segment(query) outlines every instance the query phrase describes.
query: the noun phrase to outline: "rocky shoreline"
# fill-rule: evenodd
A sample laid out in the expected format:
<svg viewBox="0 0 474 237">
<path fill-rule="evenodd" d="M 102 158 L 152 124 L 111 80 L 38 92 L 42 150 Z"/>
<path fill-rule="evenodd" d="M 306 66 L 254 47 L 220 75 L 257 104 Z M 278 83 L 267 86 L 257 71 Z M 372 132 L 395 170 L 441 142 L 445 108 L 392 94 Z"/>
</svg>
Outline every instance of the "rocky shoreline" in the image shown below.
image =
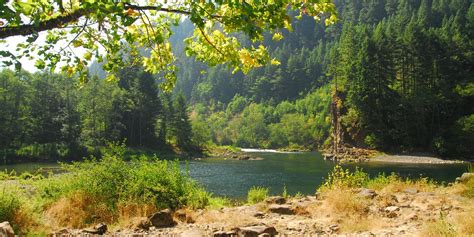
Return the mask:
<svg viewBox="0 0 474 237">
<path fill-rule="evenodd" d="M 340 193 L 363 203 L 360 210 L 355 207 L 350 207 L 346 213 L 337 203 L 346 200 L 333 200 L 328 194 L 318 193 L 314 196 L 297 197 L 289 198 L 278 196 L 269 197 L 257 204 L 215 209 L 194 210 L 184 209 L 173 211 L 166 209 L 153 214 L 147 217 L 135 218 L 126 228 L 116 227 L 107 228 L 105 224 L 99 224 L 90 228 L 80 229 L 61 229 L 51 233 L 51 236 L 88 236 L 93 235 L 116 236 L 175 236 L 179 237 L 208 236 L 222 237 L 233 236 L 333 236 L 344 234 L 359 236 L 423 236 L 431 224 L 439 225 L 439 220 L 458 220 L 458 218 L 471 217 L 474 200 L 460 195 L 453 186 L 429 189 L 414 185 L 394 190 L 375 190 L 364 188 L 346 190 Z M 473 177 L 472 173 L 460 182 L 466 182 Z"/>
<path fill-rule="evenodd" d="M 162 210 L 143 217 L 132 217 L 125 223 L 110 225 L 106 223 L 98 223 L 87 228 L 76 229 L 67 227 L 57 228 L 48 235 L 56 237 L 69 236 L 172 236 L 180 237 L 209 236 L 221 237 L 234 236 L 337 236 L 341 235 L 360 236 L 438 236 L 431 233 L 445 227 L 450 231 L 456 231 L 462 236 L 474 234 L 472 215 L 474 215 L 474 199 L 470 196 L 465 196 L 466 185 L 474 179 L 474 173 L 464 173 L 456 182 L 447 186 L 435 186 L 429 183 L 405 182 L 395 182 L 369 188 L 336 188 L 318 191 L 316 195 L 289 197 L 277 196 L 267 197 L 262 201 L 252 205 L 245 205 L 217 208 L 195 209 Z M 0 236 L 14 237 L 13 227 L 7 222 L 1 222 L 0 227 Z"/>
<path fill-rule="evenodd" d="M 466 163 L 466 161 L 456 160 L 445 160 L 440 158 L 433 155 L 419 154 L 387 154 L 381 153 L 375 150 L 365 149 L 361 148 L 349 147 L 343 147 L 339 149 L 338 154 L 334 154 L 328 150 L 323 154 L 323 159 L 330 160 L 341 163 L 349 163 L 372 162 L 399 163 L 429 164 L 457 164 Z"/>
</svg>

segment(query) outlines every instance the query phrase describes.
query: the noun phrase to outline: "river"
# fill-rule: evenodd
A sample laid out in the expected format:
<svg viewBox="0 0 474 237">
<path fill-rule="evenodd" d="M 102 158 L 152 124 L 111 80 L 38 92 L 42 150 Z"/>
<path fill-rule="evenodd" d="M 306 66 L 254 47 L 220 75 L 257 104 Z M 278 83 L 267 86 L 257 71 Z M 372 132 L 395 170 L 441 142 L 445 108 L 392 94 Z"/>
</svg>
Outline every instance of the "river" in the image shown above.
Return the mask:
<svg viewBox="0 0 474 237">
<path fill-rule="evenodd" d="M 233 198 L 245 198 L 247 191 L 253 186 L 264 186 L 270 188 L 270 192 L 274 194 L 282 193 L 285 185 L 289 194 L 300 192 L 304 194 L 314 194 L 317 187 L 323 182 L 329 171 L 333 169 L 334 163 L 323 159 L 319 152 L 289 153 L 257 152 L 252 154 L 264 158 L 263 160 L 251 160 L 247 161 L 235 160 L 227 160 L 220 158 L 210 158 L 199 160 L 189 161 L 190 175 L 200 183 L 209 191 L 219 196 L 225 196 Z M 382 172 L 388 174 L 394 172 L 404 177 L 428 177 L 439 182 L 452 182 L 468 169 L 466 164 L 409 164 L 371 162 L 358 164 L 364 171 L 369 173 L 372 177 Z M 29 163 L 13 165 L 0 165 L 0 170 L 10 170 L 14 169 L 19 173 L 26 171 L 32 172 L 42 167 L 57 167 L 59 164 L 49 163 Z M 351 169 L 355 168 L 355 164 L 343 165 Z"/>
</svg>

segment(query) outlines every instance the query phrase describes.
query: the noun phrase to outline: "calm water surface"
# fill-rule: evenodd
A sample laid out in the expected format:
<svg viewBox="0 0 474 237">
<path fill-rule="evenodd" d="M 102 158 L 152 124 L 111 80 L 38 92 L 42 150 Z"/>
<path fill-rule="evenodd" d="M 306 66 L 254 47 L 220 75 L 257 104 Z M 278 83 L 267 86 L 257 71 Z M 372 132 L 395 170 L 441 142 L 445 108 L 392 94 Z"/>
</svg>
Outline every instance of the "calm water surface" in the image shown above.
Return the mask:
<svg viewBox="0 0 474 237">
<path fill-rule="evenodd" d="M 244 198 L 248 190 L 253 186 L 262 186 L 269 187 L 272 193 L 282 193 L 285 184 L 289 194 L 300 192 L 304 194 L 313 194 L 333 167 L 335 163 L 322 159 L 321 153 L 313 152 L 307 153 L 253 153 L 265 159 L 252 161 L 225 160 L 220 158 L 212 158 L 189 162 L 190 175 L 203 185 L 209 191 L 217 195 L 235 198 Z M 468 169 L 466 164 L 411 164 L 389 163 L 363 163 L 357 165 L 372 176 L 382 173 L 390 174 L 394 172 L 404 177 L 428 177 L 440 182 L 452 182 Z M 14 169 L 19 173 L 26 171 L 32 172 L 42 167 L 57 167 L 57 164 L 46 163 L 34 164 L 0 165 L 0 170 L 10 170 Z M 349 169 L 354 169 L 356 165 L 346 165 Z"/>
</svg>

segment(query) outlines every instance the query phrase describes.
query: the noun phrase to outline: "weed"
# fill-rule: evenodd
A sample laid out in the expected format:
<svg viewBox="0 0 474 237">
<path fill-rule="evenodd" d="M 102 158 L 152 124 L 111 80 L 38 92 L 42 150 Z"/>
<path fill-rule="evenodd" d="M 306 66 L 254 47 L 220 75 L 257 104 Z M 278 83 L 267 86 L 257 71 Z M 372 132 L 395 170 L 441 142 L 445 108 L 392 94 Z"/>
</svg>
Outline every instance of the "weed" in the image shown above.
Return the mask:
<svg viewBox="0 0 474 237">
<path fill-rule="evenodd" d="M 247 198 L 247 202 L 250 204 L 254 204 L 260 202 L 264 200 L 268 197 L 269 189 L 264 187 L 257 187 L 253 186 L 248 192 Z"/>
</svg>

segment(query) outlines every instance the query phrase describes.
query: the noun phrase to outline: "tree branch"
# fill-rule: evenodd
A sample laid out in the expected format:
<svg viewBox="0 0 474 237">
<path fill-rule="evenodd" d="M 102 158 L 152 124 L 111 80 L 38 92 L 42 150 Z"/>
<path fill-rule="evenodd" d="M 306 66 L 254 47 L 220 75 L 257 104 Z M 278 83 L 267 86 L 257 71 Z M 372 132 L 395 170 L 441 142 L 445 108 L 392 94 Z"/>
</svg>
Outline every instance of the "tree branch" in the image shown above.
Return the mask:
<svg viewBox="0 0 474 237">
<path fill-rule="evenodd" d="M 79 9 L 69 14 L 32 24 L 25 24 L 16 26 L 12 26 L 0 27 L 0 39 L 4 39 L 11 36 L 24 36 L 61 27 L 70 23 L 78 20 L 80 17 L 85 16 L 92 12 L 93 9 Z M 174 9 L 152 6 L 142 6 L 130 4 L 126 4 L 124 9 L 129 9 L 145 11 L 157 11 L 180 14 L 188 15 L 192 14 L 190 10 Z M 212 16 L 217 18 L 221 16 Z"/>
<path fill-rule="evenodd" d="M 44 21 L 37 24 L 29 24 L 21 25 L 17 26 L 5 27 L 0 28 L 0 40 L 11 36 L 24 36 L 43 31 L 50 30 L 54 29 L 72 22 L 78 20 L 82 16 L 86 15 L 90 10 L 83 9 L 79 9 L 69 14 L 61 16 Z"/>
</svg>

